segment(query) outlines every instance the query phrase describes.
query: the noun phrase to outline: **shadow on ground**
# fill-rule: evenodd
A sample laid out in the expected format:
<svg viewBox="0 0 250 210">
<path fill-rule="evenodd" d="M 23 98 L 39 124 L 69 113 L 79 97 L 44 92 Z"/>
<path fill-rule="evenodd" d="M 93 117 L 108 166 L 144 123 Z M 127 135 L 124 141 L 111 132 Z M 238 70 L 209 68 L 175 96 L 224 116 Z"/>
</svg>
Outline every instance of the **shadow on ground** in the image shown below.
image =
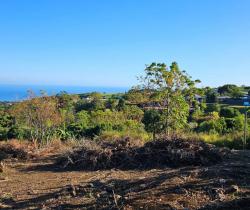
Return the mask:
<svg viewBox="0 0 250 210">
<path fill-rule="evenodd" d="M 67 185 L 59 189 L 52 190 L 53 192 L 40 195 L 36 195 L 29 199 L 16 201 L 10 199 L 2 200 L 2 203 L 10 207 L 4 209 L 149 209 L 185 209 L 216 210 L 226 209 L 230 210 L 241 209 L 245 210 L 250 208 L 250 191 L 249 187 L 250 183 L 250 168 L 238 163 L 236 158 L 235 162 L 224 162 L 223 164 L 207 167 L 187 167 L 170 170 L 141 171 L 137 171 L 143 178 L 138 177 L 128 178 L 129 172 L 123 171 L 125 177 L 117 179 L 112 178 L 106 179 L 97 178 L 89 182 L 82 182 L 75 185 Z M 27 170 L 51 170 L 51 165 L 45 165 L 44 168 L 30 168 Z M 103 171 L 97 171 L 95 175 L 101 174 Z M 116 170 L 111 173 L 116 173 Z"/>
</svg>

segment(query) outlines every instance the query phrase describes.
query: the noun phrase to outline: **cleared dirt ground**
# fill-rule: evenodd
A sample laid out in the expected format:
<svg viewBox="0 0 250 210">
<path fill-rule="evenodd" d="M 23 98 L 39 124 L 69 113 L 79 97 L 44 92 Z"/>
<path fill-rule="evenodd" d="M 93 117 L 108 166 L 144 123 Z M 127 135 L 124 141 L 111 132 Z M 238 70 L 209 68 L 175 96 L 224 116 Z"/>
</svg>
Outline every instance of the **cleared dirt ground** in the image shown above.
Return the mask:
<svg viewBox="0 0 250 210">
<path fill-rule="evenodd" d="M 186 209 L 227 209 L 231 210 L 240 209 L 250 209 L 250 151 L 232 151 L 231 156 L 219 164 L 207 167 L 188 167 L 142 170 L 144 171 L 132 170 L 81 171 L 63 171 L 53 165 L 55 155 L 35 159 L 28 161 L 6 160 L 4 166 L 4 172 L 0 174 L 0 209 Z"/>
</svg>

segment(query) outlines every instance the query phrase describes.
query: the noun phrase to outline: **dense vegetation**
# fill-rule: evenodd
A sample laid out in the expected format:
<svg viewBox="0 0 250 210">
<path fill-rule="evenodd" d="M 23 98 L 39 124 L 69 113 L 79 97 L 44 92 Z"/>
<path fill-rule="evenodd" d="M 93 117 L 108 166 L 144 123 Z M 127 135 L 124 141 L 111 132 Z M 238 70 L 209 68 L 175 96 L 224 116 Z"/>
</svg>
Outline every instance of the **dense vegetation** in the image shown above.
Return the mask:
<svg viewBox="0 0 250 210">
<path fill-rule="evenodd" d="M 146 141 L 166 135 L 182 135 L 184 132 L 186 136 L 197 137 L 209 142 L 222 146 L 227 146 L 238 149 L 242 148 L 242 142 L 244 126 L 244 116 L 245 108 L 241 106 L 235 106 L 234 102 L 238 103 L 242 103 L 242 99 L 250 96 L 250 87 L 239 87 L 235 85 L 228 84 L 217 88 L 197 88 L 196 86 L 200 81 L 194 80 L 184 71 L 180 70 L 178 64 L 174 62 L 168 67 L 163 63 L 153 63 L 147 66 L 144 73 L 139 79 L 140 84 L 134 87 L 125 94 L 103 94 L 95 92 L 87 94 L 75 95 L 70 95 L 65 92 L 62 92 L 55 96 L 48 96 L 43 91 L 38 98 L 30 90 L 28 99 L 24 101 L 11 104 L 9 103 L 1 104 L 0 109 L 0 140 L 17 139 L 27 139 L 40 145 L 46 144 L 55 139 L 59 139 L 63 141 L 70 139 L 117 139 L 127 137 Z M 231 99 L 225 104 L 221 99 Z"/>
</svg>

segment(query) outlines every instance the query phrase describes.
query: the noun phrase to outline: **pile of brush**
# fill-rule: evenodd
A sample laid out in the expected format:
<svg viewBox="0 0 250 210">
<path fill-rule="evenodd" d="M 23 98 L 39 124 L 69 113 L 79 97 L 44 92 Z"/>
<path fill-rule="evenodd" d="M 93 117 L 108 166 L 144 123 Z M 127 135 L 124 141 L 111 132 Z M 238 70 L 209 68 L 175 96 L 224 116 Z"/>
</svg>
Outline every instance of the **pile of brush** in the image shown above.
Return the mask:
<svg viewBox="0 0 250 210">
<path fill-rule="evenodd" d="M 63 168 L 77 170 L 96 170 L 116 168 L 117 169 L 142 169 L 151 168 L 174 167 L 194 165 L 195 166 L 201 165 L 206 166 L 220 162 L 225 154 L 223 151 L 213 146 L 197 140 L 169 139 L 164 139 L 148 142 L 144 144 L 136 144 L 128 138 L 113 142 L 101 142 L 97 143 L 88 141 L 80 147 L 74 149 L 64 154 L 58 158 L 56 164 Z"/>
<path fill-rule="evenodd" d="M 5 159 L 12 159 L 25 160 L 29 159 L 30 155 L 29 154 L 25 149 L 25 148 L 17 146 L 14 144 L 10 143 L 0 144 L 0 161 L 4 160 Z"/>
</svg>

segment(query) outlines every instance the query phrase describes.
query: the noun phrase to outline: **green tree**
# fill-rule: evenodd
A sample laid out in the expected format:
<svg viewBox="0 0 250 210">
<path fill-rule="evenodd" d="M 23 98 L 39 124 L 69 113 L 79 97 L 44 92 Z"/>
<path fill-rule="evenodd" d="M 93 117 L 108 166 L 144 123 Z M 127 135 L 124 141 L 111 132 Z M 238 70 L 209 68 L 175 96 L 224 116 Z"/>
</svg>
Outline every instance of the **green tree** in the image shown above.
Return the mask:
<svg viewBox="0 0 250 210">
<path fill-rule="evenodd" d="M 148 98 L 144 91 L 137 87 L 134 87 L 125 94 L 124 98 L 128 101 L 133 104 L 139 104 L 144 103 L 148 101 Z"/>
<path fill-rule="evenodd" d="M 211 104 L 207 104 L 205 111 L 207 113 L 216 112 L 220 112 L 220 105 L 218 103 L 215 103 Z"/>
<path fill-rule="evenodd" d="M 118 100 L 113 98 L 109 98 L 106 102 L 106 108 L 111 110 L 114 111 L 116 110 L 118 104 Z"/>
<path fill-rule="evenodd" d="M 121 98 L 121 100 L 120 98 L 117 106 L 117 110 L 120 111 L 124 110 L 125 106 L 126 108 L 126 103 L 125 99 Z"/>
<path fill-rule="evenodd" d="M 5 111 L 1 110 L 0 111 L 0 140 L 5 140 L 11 137 L 14 137 L 12 132 L 14 127 L 14 118 Z"/>
<path fill-rule="evenodd" d="M 126 118 L 126 119 L 133 120 L 140 122 L 142 120 L 144 113 L 138 106 L 132 105 L 128 105 L 124 107 L 123 112 Z"/>
<path fill-rule="evenodd" d="M 153 96 L 151 99 L 159 104 L 159 108 L 163 111 L 165 119 L 165 125 L 164 125 L 167 135 L 169 135 L 170 131 L 174 131 L 177 129 L 185 127 L 189 113 L 189 105 L 190 101 L 188 101 L 187 96 L 191 101 L 193 92 L 191 90 L 195 85 L 198 81 L 193 81 L 189 75 L 185 71 L 181 71 L 177 63 L 173 62 L 169 69 L 167 68 L 166 64 L 162 63 L 153 63 L 145 68 L 145 73 L 146 75 L 140 78 L 142 81 L 142 89 Z"/>
<path fill-rule="evenodd" d="M 232 84 L 225 84 L 227 85 L 220 86 L 218 89 L 218 93 L 221 95 L 226 95 L 234 98 L 238 98 L 243 96 L 244 95 L 240 87 L 237 86 Z"/>
<path fill-rule="evenodd" d="M 103 95 L 101 93 L 97 92 L 92 92 L 94 93 L 89 94 L 88 99 L 89 97 L 89 101 L 81 104 L 83 107 L 81 108 L 86 110 L 86 109 L 94 111 L 97 110 L 105 110 L 105 102 L 103 98 Z"/>
<path fill-rule="evenodd" d="M 162 118 L 160 112 L 157 110 L 147 110 L 146 112 L 145 110 L 144 116 L 142 121 L 145 126 L 145 130 L 148 132 L 153 133 L 153 139 L 155 139 L 157 134 L 162 132 L 164 128 L 164 123 L 162 122 Z"/>
<path fill-rule="evenodd" d="M 206 102 L 209 103 L 217 103 L 218 101 L 218 95 L 215 90 L 209 87 L 206 87 L 205 90 Z"/>
</svg>

